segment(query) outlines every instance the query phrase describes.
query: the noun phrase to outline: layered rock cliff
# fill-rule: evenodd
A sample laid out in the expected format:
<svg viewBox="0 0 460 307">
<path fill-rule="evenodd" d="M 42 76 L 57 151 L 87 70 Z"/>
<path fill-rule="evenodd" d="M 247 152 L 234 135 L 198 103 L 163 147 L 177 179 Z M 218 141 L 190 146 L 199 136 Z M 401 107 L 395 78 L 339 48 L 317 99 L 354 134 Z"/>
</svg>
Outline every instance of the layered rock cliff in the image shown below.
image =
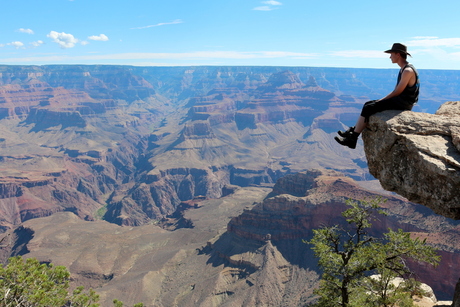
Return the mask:
<svg viewBox="0 0 460 307">
<path fill-rule="evenodd" d="M 188 111 L 182 113 L 180 121 L 171 116 L 167 123 L 156 129 L 149 137 L 148 151 L 144 154 L 150 167 L 138 176 L 138 183 L 110 198 L 105 219 L 126 225 L 140 225 L 151 219 L 157 219 L 174 212 L 180 202 L 197 197 L 217 198 L 223 196 L 223 190 L 228 184 L 242 186 L 272 184 L 283 175 L 314 166 L 326 167 L 342 170 L 356 177 L 366 177 L 366 171 L 360 169 L 358 156 L 340 157 L 327 135 L 343 126 L 335 115 L 344 107 L 355 113 L 359 99 L 350 97 L 346 100 L 339 98 L 332 92 L 319 87 L 312 75 L 306 83 L 302 82 L 297 74 L 290 71 L 280 71 L 256 80 L 255 76 L 248 73 L 241 73 L 236 76 L 222 73 L 217 77 L 215 87 L 205 94 L 189 99 L 187 103 Z M 240 83 L 243 79 L 252 81 L 244 84 Z"/>
<path fill-rule="evenodd" d="M 70 67 L 55 70 L 38 67 L 0 67 L 1 74 L 0 89 L 0 166 L 1 170 L 0 179 L 1 190 L 0 203 L 0 228 L 5 230 L 29 219 L 46 216 L 61 211 L 72 211 L 83 219 L 92 220 L 101 215 L 103 205 L 115 188 L 134 179 L 133 175 L 146 144 L 146 133 L 141 126 L 145 122 L 150 122 L 162 113 L 161 107 L 154 113 L 158 99 L 152 97 L 143 105 L 153 112 L 144 109 L 128 110 L 127 102 L 119 99 L 115 100 L 116 95 L 113 91 L 133 91 L 136 86 L 152 87 L 145 82 L 136 83 L 129 81 L 129 76 L 113 81 L 120 83 L 115 88 L 103 82 L 96 82 L 90 73 L 77 73 Z M 102 91 L 106 93 L 104 97 L 94 91 Z M 122 84 L 128 81 L 127 85 L 123 89 Z M 126 108 L 124 112 L 120 112 L 122 108 Z"/>
</svg>

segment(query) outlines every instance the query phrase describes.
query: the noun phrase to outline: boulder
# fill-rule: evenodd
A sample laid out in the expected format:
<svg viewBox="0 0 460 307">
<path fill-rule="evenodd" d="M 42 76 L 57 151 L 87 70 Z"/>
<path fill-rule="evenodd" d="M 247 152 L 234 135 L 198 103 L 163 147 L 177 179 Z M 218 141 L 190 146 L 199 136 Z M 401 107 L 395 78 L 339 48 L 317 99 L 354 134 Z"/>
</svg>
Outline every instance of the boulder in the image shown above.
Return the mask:
<svg viewBox="0 0 460 307">
<path fill-rule="evenodd" d="M 430 208 L 436 213 L 452 219 L 460 219 L 460 102 L 447 102 L 439 108 L 436 114 L 419 113 L 408 111 L 387 111 L 376 114 L 370 118 L 368 127 L 363 133 L 364 146 L 370 173 L 379 180 L 384 189 L 395 192 L 413 202 L 418 203 Z"/>
<path fill-rule="evenodd" d="M 413 295 L 414 302 L 416 306 L 420 306 L 429 307 L 437 305 L 438 301 L 432 288 L 428 285 L 422 282 L 419 287 L 423 294 L 419 296 L 420 295 Z M 399 277 L 397 277 L 390 280 L 390 282 L 393 286 L 393 289 L 397 289 L 402 286 L 404 286 L 406 279 Z M 370 278 L 378 281 L 381 279 L 381 274 L 369 276 Z"/>
</svg>

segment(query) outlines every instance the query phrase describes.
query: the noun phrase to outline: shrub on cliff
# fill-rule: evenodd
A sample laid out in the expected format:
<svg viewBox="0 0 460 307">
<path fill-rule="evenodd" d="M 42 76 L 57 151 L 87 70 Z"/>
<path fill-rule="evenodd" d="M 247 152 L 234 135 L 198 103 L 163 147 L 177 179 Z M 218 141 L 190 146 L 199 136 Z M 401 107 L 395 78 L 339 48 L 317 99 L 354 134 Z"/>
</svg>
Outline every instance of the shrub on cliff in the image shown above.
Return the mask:
<svg viewBox="0 0 460 307">
<path fill-rule="evenodd" d="M 69 293 L 70 272 L 63 266 L 55 266 L 52 264 L 43 264 L 34 258 L 29 258 L 24 261 L 21 256 L 9 258 L 9 264 L 5 266 L 0 265 L 0 307 L 60 307 L 64 306 L 71 307 L 98 307 L 99 297 L 94 290 L 90 289 L 86 292 L 83 286 L 78 287 L 71 293 Z M 115 300 L 114 305 L 118 307 L 123 306 L 122 302 Z M 144 304 L 138 304 L 134 307 L 142 307 Z"/>
<path fill-rule="evenodd" d="M 21 256 L 10 258 L 7 266 L 0 266 L 0 288 L 1 306 L 19 306 L 23 307 L 34 306 L 40 307 L 63 306 L 85 306 L 94 307 L 99 305 L 94 303 L 98 301 L 98 295 L 92 290 L 84 294 L 83 287 L 79 287 L 71 294 L 68 293 L 69 288 L 70 274 L 66 268 L 62 266 L 55 266 L 52 264 L 41 264 L 36 258 L 30 258 L 24 261 Z"/>
<path fill-rule="evenodd" d="M 399 288 L 392 285 L 390 281 L 396 277 L 405 277 L 410 276 L 411 272 L 406 263 L 408 259 L 429 263 L 435 265 L 440 261 L 434 249 L 426 244 L 425 240 L 414 239 L 410 238 L 410 234 L 400 230 L 394 231 L 390 229 L 381 239 L 369 235 L 368 231 L 377 213 L 384 214 L 379 208 L 382 199 L 377 198 L 358 202 L 349 199 L 346 204 L 351 207 L 342 213 L 349 225 L 347 229 L 338 226 L 326 227 L 314 230 L 314 237 L 309 241 L 318 259 L 318 263 L 322 271 L 319 289 L 314 292 L 320 297 L 315 305 L 323 307 L 331 306 L 335 307 L 366 306 L 412 306 L 411 296 L 417 292 L 417 282 L 405 282 Z M 370 278 L 371 273 L 380 274 L 381 278 L 377 281 Z"/>
</svg>

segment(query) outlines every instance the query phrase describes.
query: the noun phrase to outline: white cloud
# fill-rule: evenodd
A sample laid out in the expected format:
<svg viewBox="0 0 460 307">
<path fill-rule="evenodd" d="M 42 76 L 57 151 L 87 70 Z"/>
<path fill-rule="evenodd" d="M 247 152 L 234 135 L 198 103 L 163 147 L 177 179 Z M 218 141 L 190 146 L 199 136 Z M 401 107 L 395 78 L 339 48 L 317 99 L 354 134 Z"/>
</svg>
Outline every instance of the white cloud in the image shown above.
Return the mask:
<svg viewBox="0 0 460 307">
<path fill-rule="evenodd" d="M 414 39 L 408 42 L 407 43 L 408 46 L 415 47 L 460 47 L 460 38 L 449 38 L 427 37 L 414 37 Z"/>
<path fill-rule="evenodd" d="M 258 7 L 253 8 L 253 10 L 266 11 L 270 11 L 274 9 L 268 6 L 260 6 Z"/>
<path fill-rule="evenodd" d="M 263 1 L 260 3 L 267 4 L 263 6 L 259 6 L 252 9 L 254 10 L 263 11 L 270 11 L 278 8 L 274 7 L 274 6 L 278 6 L 282 5 L 282 3 L 278 1 L 273 0 L 269 0 L 267 1 Z"/>
<path fill-rule="evenodd" d="M 75 38 L 72 34 L 68 34 L 63 32 L 59 33 L 55 31 L 51 31 L 47 36 L 52 39 L 55 43 L 59 44 L 61 48 L 65 49 L 69 48 L 73 48 L 79 40 Z"/>
<path fill-rule="evenodd" d="M 435 39 L 439 37 L 434 36 L 415 36 L 417 37 L 413 37 L 413 39 Z"/>
<path fill-rule="evenodd" d="M 277 1 L 271 0 L 267 1 L 263 1 L 262 3 L 269 5 L 277 6 L 278 5 L 282 5 L 282 3 Z"/>
<path fill-rule="evenodd" d="M 18 49 L 24 46 L 24 43 L 23 43 L 19 41 L 16 41 L 6 44 L 14 47 L 17 49 Z"/>
<path fill-rule="evenodd" d="M 171 22 L 161 23 L 160 23 L 152 25 L 145 26 L 132 28 L 130 29 L 143 29 L 148 28 L 162 26 L 167 25 L 180 24 L 184 22 L 180 19 L 177 19 Z"/>
<path fill-rule="evenodd" d="M 89 36 L 88 38 L 89 40 L 100 41 L 107 41 L 110 39 L 104 34 L 99 34 L 101 35 L 96 36 L 98 35 Z"/>
<path fill-rule="evenodd" d="M 19 32 L 29 34 L 34 34 L 34 31 L 30 29 L 27 29 L 21 28 L 16 31 Z"/>
<path fill-rule="evenodd" d="M 91 43 L 87 41 L 81 41 L 81 43 L 80 41 L 81 45 L 85 46 Z"/>
<path fill-rule="evenodd" d="M 37 41 L 29 43 L 34 47 L 38 47 L 43 44 L 44 44 L 44 42 L 40 40 Z"/>
</svg>

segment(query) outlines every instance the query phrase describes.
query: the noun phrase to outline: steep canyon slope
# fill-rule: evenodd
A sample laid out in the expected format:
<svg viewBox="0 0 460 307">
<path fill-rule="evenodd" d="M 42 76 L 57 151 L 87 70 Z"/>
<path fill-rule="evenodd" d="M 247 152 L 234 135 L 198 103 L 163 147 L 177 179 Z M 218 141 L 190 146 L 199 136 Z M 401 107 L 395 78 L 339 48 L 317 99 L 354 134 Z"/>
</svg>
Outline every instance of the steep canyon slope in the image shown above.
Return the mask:
<svg viewBox="0 0 460 307">
<path fill-rule="evenodd" d="M 101 296 L 104 306 L 110 306 L 113 298 L 117 297 L 129 305 L 141 301 L 148 306 L 301 306 L 313 300 L 312 292 L 318 281 L 316 261 L 309 246 L 301 241 L 312 237 L 312 229 L 325 225 L 346 223 L 341 215 L 347 198 L 360 199 L 383 194 L 361 188 L 355 181 L 335 171 L 314 170 L 286 176 L 278 180 L 273 189 L 254 187 L 239 188 L 232 194 L 219 199 L 195 201 L 194 208 L 185 212 L 184 216 L 194 227 L 167 231 L 155 225 L 132 227 L 120 226 L 102 221 L 83 221 L 70 212 L 61 212 L 48 217 L 33 219 L 25 222 L 20 229 L 8 232 L 2 244 L 13 243 L 9 254 L 21 254 L 68 267 L 76 283 L 94 287 Z M 432 286 L 438 298 L 450 298 L 457 277 L 451 269 L 459 260 L 458 248 L 459 226 L 457 222 L 433 214 L 423 206 L 411 203 L 402 198 L 384 194 L 389 200 L 383 205 L 389 216 L 376 221 L 373 231 L 375 236 L 391 227 L 399 227 L 436 245 L 444 258 L 436 271 L 431 267 L 417 267 L 418 277 Z"/>
</svg>

